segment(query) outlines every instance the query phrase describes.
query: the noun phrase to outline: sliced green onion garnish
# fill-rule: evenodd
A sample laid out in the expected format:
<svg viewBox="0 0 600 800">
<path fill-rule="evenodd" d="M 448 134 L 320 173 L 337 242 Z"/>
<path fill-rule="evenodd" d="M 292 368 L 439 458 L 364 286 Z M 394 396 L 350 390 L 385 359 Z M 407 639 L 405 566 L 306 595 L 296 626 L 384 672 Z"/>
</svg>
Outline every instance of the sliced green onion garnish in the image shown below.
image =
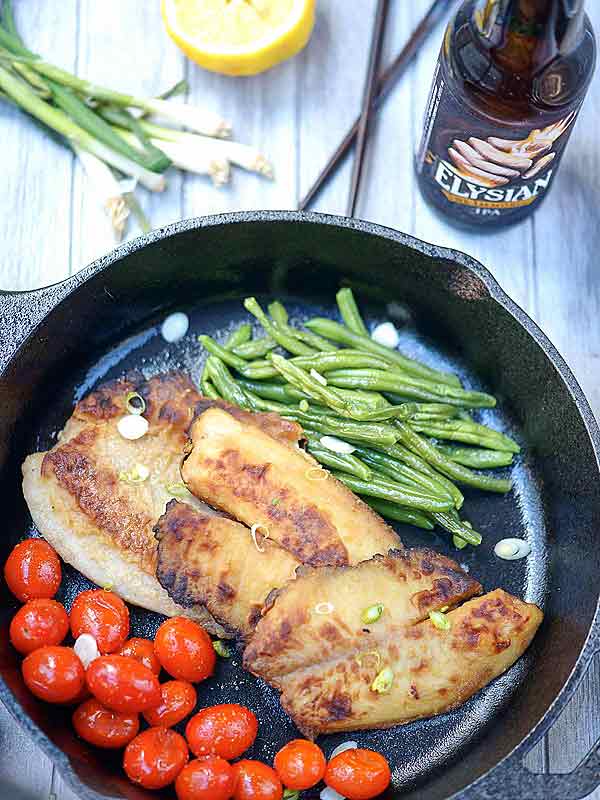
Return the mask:
<svg viewBox="0 0 600 800">
<path fill-rule="evenodd" d="M 432 623 L 437 629 L 441 630 L 446 631 L 450 630 L 451 626 L 450 620 L 446 616 L 445 614 L 440 611 L 432 611 L 429 613 L 429 617 Z"/>
<path fill-rule="evenodd" d="M 215 651 L 219 656 L 223 658 L 227 658 L 231 657 L 232 653 L 230 649 L 225 645 L 223 641 L 219 640 L 213 641 L 213 646 Z"/>
<path fill-rule="evenodd" d="M 389 667 L 384 667 L 378 674 L 371 685 L 371 690 L 379 694 L 383 694 L 387 693 L 391 690 L 394 678 L 393 670 Z"/>
<path fill-rule="evenodd" d="M 368 624 L 373 623 L 380 619 L 384 609 L 384 604 L 378 603 L 367 608 L 363 610 L 361 616 L 361 620 L 364 624 Z"/>
<path fill-rule="evenodd" d="M 371 658 L 375 659 L 375 668 L 379 670 L 381 663 L 381 656 L 378 650 L 371 650 L 373 651 L 368 651 L 358 654 L 355 658 L 356 663 L 361 667 L 363 666 L 363 661 Z"/>
<path fill-rule="evenodd" d="M 129 470 L 119 472 L 119 479 L 122 481 L 135 484 L 143 482 L 148 479 L 150 472 L 149 468 L 142 464 L 137 464 Z"/>
<path fill-rule="evenodd" d="M 184 498 L 188 497 L 190 493 L 185 484 L 180 482 L 181 483 L 174 483 L 166 486 L 166 491 L 173 496 L 180 498 Z"/>
<path fill-rule="evenodd" d="M 300 792 L 297 790 L 285 789 L 283 795 L 283 800 L 299 800 L 300 796 Z"/>
<path fill-rule="evenodd" d="M 126 408 L 130 414 L 140 415 L 144 413 L 146 409 L 146 404 L 144 398 L 137 392 L 131 391 L 126 396 Z"/>
</svg>

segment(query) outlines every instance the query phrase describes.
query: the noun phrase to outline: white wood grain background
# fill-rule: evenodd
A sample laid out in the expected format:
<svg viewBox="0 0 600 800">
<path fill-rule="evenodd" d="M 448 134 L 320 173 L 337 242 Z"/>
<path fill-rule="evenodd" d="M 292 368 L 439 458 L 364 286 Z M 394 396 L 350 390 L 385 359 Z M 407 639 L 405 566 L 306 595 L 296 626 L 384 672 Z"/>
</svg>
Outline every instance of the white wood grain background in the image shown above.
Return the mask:
<svg viewBox="0 0 600 800">
<path fill-rule="evenodd" d="M 236 170 L 231 185 L 219 191 L 206 178 L 172 175 L 163 195 L 141 194 L 144 207 L 156 226 L 188 216 L 238 209 L 294 208 L 359 110 L 375 2 L 370 0 L 319 0 L 317 27 L 307 48 L 300 56 L 259 77 L 234 79 L 208 74 L 185 60 L 163 31 L 157 3 L 140 0 L 20 0 L 17 4 L 18 23 L 29 45 L 53 62 L 108 85 L 145 94 L 157 93 L 185 75 L 189 80 L 191 101 L 220 112 L 234 124 L 234 138 L 256 145 L 272 158 L 276 169 L 275 183 Z M 421 131 L 421 117 L 442 32 L 440 28 L 423 49 L 410 72 L 395 89 L 378 118 L 370 145 L 358 215 L 470 253 L 489 267 L 506 290 L 540 324 L 572 366 L 597 414 L 600 410 L 600 276 L 598 272 L 600 176 L 600 76 L 595 79 L 551 195 L 537 216 L 505 232 L 485 236 L 457 231 L 433 216 L 419 195 L 413 176 L 412 156 Z M 71 153 L 47 138 L 19 112 L 3 104 L 0 108 L 0 139 L 3 151 L 0 205 L 0 288 L 30 289 L 61 280 L 113 246 L 111 230 Z M 565 772 L 572 769 L 600 735 L 600 671 L 596 664 L 559 725 L 530 756 L 531 769 Z M 0 785 L 3 797 L 72 800 L 73 796 L 51 765 L 0 708 Z M 394 0 L 386 40 L 386 60 L 398 52 L 430 0 Z M 344 213 L 350 168 L 346 164 L 316 205 L 319 210 Z M 588 0 L 588 12 L 600 32 L 600 2 Z M 591 796 L 600 800 L 600 789 Z"/>
</svg>

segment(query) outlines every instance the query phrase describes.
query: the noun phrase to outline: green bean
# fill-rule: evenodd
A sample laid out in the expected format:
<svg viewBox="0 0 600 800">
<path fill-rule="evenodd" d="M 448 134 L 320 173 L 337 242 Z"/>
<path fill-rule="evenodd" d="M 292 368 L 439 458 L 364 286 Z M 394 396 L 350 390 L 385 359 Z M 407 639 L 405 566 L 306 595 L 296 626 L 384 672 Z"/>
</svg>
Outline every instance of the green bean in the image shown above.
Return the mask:
<svg viewBox="0 0 600 800">
<path fill-rule="evenodd" d="M 270 319 L 264 312 L 254 297 L 249 297 L 244 300 L 244 305 L 247 310 L 256 317 L 265 330 L 278 344 L 291 353 L 297 355 L 309 355 L 314 353 L 314 350 L 294 337 L 288 334 Z"/>
<path fill-rule="evenodd" d="M 446 476 L 432 468 L 426 461 L 398 442 L 393 445 L 385 448 L 384 452 L 393 458 L 411 467 L 417 471 L 428 475 L 436 480 L 454 500 L 455 508 L 460 509 L 464 503 L 464 498 L 458 487 L 450 480 Z"/>
<path fill-rule="evenodd" d="M 450 500 L 441 499 L 432 495 L 422 493 L 397 483 L 374 476 L 369 482 L 340 472 L 334 472 L 335 476 L 347 486 L 358 494 L 364 495 L 394 502 L 400 505 L 418 509 L 432 513 L 448 510 L 452 505 Z"/>
<path fill-rule="evenodd" d="M 337 392 L 322 384 L 316 379 L 303 370 L 281 356 L 273 355 L 271 359 L 274 366 L 277 370 L 287 381 L 307 394 L 312 398 L 333 409 L 343 416 L 348 416 L 350 412 L 349 405 Z"/>
<path fill-rule="evenodd" d="M 252 380 L 269 380 L 280 377 L 278 372 L 270 360 L 260 359 L 247 363 L 244 368 L 237 370 L 246 378 Z"/>
<path fill-rule="evenodd" d="M 345 324 L 350 330 L 357 334 L 367 337 L 369 334 L 358 309 L 352 290 L 349 288 L 341 288 L 336 295 L 336 299 L 340 313 Z"/>
<path fill-rule="evenodd" d="M 268 312 L 276 324 L 281 325 L 287 325 L 289 317 L 288 313 L 283 304 L 278 299 L 268 304 Z"/>
<path fill-rule="evenodd" d="M 520 447 L 514 440 L 497 431 L 472 421 L 458 420 L 443 420 L 427 423 L 411 422 L 409 423 L 414 430 L 436 438 L 465 442 L 469 444 L 480 445 L 489 449 L 515 453 L 520 452 Z"/>
<path fill-rule="evenodd" d="M 455 417 L 457 413 L 457 407 L 446 404 L 425 403 L 415 404 L 417 408 L 411 416 L 411 421 L 420 422 L 430 422 L 450 419 Z"/>
<path fill-rule="evenodd" d="M 269 335 L 261 338 L 254 339 L 231 349 L 235 354 L 249 361 L 256 359 L 262 358 L 269 352 L 277 347 L 277 343 Z"/>
<path fill-rule="evenodd" d="M 451 460 L 464 466 L 481 469 L 505 467 L 511 465 L 513 460 L 513 454 L 503 451 L 473 448 L 465 448 L 449 445 L 439 445 L 435 444 L 436 448 L 443 454 Z"/>
<path fill-rule="evenodd" d="M 400 375 L 397 371 L 391 370 L 387 371 L 366 369 L 346 369 L 329 372 L 327 380 L 333 385 L 348 388 L 358 388 L 395 393 L 404 397 L 409 397 L 426 401 L 437 402 L 443 399 L 444 404 L 459 406 L 476 407 L 493 407 L 497 404 L 494 397 L 485 393 L 467 390 L 444 384 L 427 381 L 408 375 Z"/>
<path fill-rule="evenodd" d="M 481 543 L 483 537 L 480 533 L 472 529 L 470 525 L 462 521 L 458 517 L 448 513 L 432 512 L 431 516 L 438 524 L 449 532 L 472 545 L 477 546 Z"/>
<path fill-rule="evenodd" d="M 305 326 L 324 337 L 357 349 L 377 354 L 390 363 L 395 364 L 410 374 L 431 380 L 456 386 L 461 386 L 458 378 L 454 375 L 430 368 L 374 341 L 370 337 L 358 334 L 340 324 L 326 318 L 317 318 L 307 322 Z"/>
<path fill-rule="evenodd" d="M 435 447 L 404 423 L 396 421 L 395 425 L 400 434 L 400 441 L 407 447 L 449 478 L 455 480 L 460 483 L 484 490 L 505 493 L 509 492 L 511 488 L 511 482 L 504 479 L 498 479 L 476 473 L 465 467 L 452 461 L 438 451 Z"/>
<path fill-rule="evenodd" d="M 264 398 L 268 400 L 273 400 L 285 404 L 296 404 L 299 400 L 304 399 L 310 400 L 309 395 L 294 387 L 288 384 L 275 384 L 271 382 L 250 381 L 245 379 L 238 379 L 238 384 L 245 390 L 250 390 L 260 397 Z"/>
<path fill-rule="evenodd" d="M 201 389 L 203 396 L 213 399 L 219 399 L 220 395 L 208 377 L 208 376 L 205 377 L 203 372 L 200 383 Z"/>
<path fill-rule="evenodd" d="M 445 498 L 450 498 L 454 506 L 454 498 L 444 485 L 439 482 L 435 477 L 419 471 L 385 454 L 364 448 L 360 446 L 355 452 L 368 466 L 389 477 L 396 481 L 419 487 L 434 495 Z"/>
<path fill-rule="evenodd" d="M 325 447 L 320 445 L 318 440 L 309 436 L 308 443 L 308 452 L 320 463 L 326 466 L 357 477 L 367 481 L 370 480 L 372 473 L 368 466 L 351 454 L 342 454 L 332 451 Z"/>
<path fill-rule="evenodd" d="M 251 405 L 248 400 L 244 391 L 235 381 L 224 362 L 212 355 L 208 357 L 206 365 L 208 376 L 216 387 L 221 397 L 227 401 L 232 403 L 242 408 L 251 409 Z"/>
<path fill-rule="evenodd" d="M 250 323 L 244 323 L 236 328 L 228 337 L 225 342 L 224 346 L 226 350 L 233 351 L 239 346 L 248 342 L 252 336 L 252 327 Z"/>
<path fill-rule="evenodd" d="M 238 370 L 244 369 L 248 364 L 241 358 L 220 345 L 213 339 L 206 335 L 199 335 L 198 340 L 211 355 L 215 356 L 224 363 Z"/>
<path fill-rule="evenodd" d="M 388 519 L 409 524 L 416 527 L 426 530 L 433 530 L 435 526 L 431 520 L 425 515 L 413 510 L 399 506 L 397 504 L 374 498 L 369 497 L 365 497 L 365 502 L 381 515 Z"/>
<path fill-rule="evenodd" d="M 372 369 L 389 370 L 393 368 L 389 362 L 382 358 L 373 354 L 353 349 L 343 349 L 327 353 L 320 352 L 310 356 L 300 356 L 292 359 L 293 363 L 305 369 L 315 368 L 320 372 L 325 373 L 332 370 L 364 368 Z"/>
</svg>

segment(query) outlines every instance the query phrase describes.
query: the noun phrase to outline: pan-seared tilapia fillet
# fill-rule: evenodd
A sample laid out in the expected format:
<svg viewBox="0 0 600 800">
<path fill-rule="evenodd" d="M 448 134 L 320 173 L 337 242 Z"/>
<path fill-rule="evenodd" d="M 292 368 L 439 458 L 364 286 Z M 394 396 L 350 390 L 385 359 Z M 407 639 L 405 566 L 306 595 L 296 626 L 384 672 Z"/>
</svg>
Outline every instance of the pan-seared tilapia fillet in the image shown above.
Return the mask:
<svg viewBox="0 0 600 800">
<path fill-rule="evenodd" d="M 295 577 L 296 568 L 300 566 L 298 560 L 274 543 L 258 534 L 255 543 L 248 528 L 226 517 L 207 514 L 187 504 L 173 500 L 168 505 L 165 513 L 154 528 L 158 544 L 157 578 L 173 600 L 185 608 L 202 604 L 230 632 L 245 639 L 251 635 L 261 615 L 265 600 L 271 591 Z"/>
<path fill-rule="evenodd" d="M 182 468 L 182 476 L 189 490 L 197 497 L 230 514 L 249 527 L 258 524 L 268 531 L 269 537 L 306 565 L 317 566 L 355 564 L 374 555 L 401 546 L 398 536 L 377 514 L 325 470 L 309 455 L 285 439 L 278 437 L 219 408 L 209 408 L 196 419 L 190 430 L 191 440 L 189 451 Z"/>
<path fill-rule="evenodd" d="M 512 665 L 527 648 L 543 617 L 538 607 L 521 601 L 499 589 L 477 598 L 481 586 L 448 560 L 424 550 L 394 552 L 347 569 L 312 571 L 287 584 L 272 600 L 272 605 L 260 621 L 244 654 L 244 666 L 280 690 L 282 706 L 306 736 L 350 730 L 383 728 L 442 713 L 459 705 Z M 429 612 L 447 607 L 448 630 L 439 630 L 428 618 Z M 366 625 L 361 619 L 362 611 L 380 602 L 384 610 L 378 620 Z"/>
<path fill-rule="evenodd" d="M 99 585 L 112 585 L 115 592 L 129 602 L 167 615 L 184 614 L 195 618 L 211 631 L 220 635 L 224 633 L 200 603 L 184 609 L 170 599 L 155 577 L 157 555 L 153 527 L 173 494 L 185 493 L 187 502 L 208 510 L 187 492 L 181 478 L 180 469 L 189 426 L 201 397 L 188 377 L 182 373 L 170 372 L 145 381 L 140 374 L 105 384 L 79 402 L 54 447 L 48 452 L 34 453 L 23 464 L 23 491 L 36 527 L 65 560 Z M 145 416 L 149 423 L 148 433 L 136 441 L 124 439 L 117 430 L 117 422 L 126 412 L 126 397 L 133 390 L 142 395 L 146 403 Z M 120 476 L 140 464 L 151 471 L 148 479 L 140 483 L 131 483 Z"/>
</svg>

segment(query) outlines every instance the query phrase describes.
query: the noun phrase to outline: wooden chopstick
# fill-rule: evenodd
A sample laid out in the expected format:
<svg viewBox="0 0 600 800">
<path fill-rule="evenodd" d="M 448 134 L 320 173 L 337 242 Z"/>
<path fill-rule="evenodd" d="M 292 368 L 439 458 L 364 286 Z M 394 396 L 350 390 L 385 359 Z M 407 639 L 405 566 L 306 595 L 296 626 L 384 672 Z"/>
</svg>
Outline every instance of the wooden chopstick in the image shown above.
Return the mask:
<svg viewBox="0 0 600 800">
<path fill-rule="evenodd" d="M 418 49 L 438 23 L 454 4 L 453 0 L 434 0 L 431 6 L 417 26 L 406 44 L 391 64 L 383 71 L 378 80 L 377 91 L 374 101 L 374 108 L 377 109 L 410 64 Z M 350 149 L 357 135 L 360 118 L 358 116 L 353 124 L 321 172 L 313 185 L 299 203 L 298 210 L 306 210 L 324 187 Z"/>
<path fill-rule="evenodd" d="M 356 147 L 347 210 L 347 216 L 352 217 L 354 216 L 364 163 L 364 158 L 369 130 L 373 112 L 373 103 L 376 91 L 380 60 L 389 5 L 389 0 L 378 0 L 372 36 L 366 77 L 357 134 Z"/>
</svg>

